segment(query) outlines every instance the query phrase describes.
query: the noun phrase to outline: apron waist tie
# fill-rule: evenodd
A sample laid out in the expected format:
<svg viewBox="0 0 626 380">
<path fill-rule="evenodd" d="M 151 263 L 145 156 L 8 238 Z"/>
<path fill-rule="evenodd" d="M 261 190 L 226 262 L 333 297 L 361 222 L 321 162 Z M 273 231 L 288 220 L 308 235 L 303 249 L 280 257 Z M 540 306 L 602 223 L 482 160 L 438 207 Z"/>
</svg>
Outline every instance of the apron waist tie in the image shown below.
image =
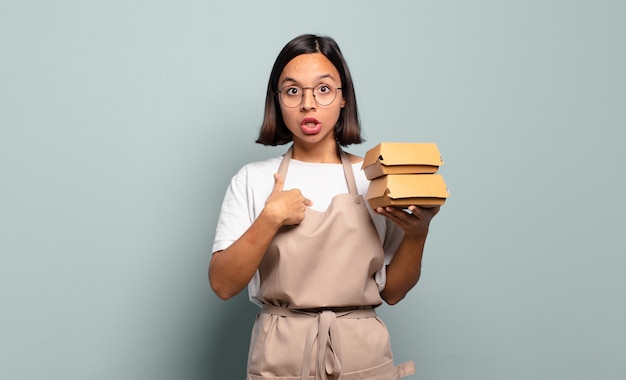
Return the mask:
<svg viewBox="0 0 626 380">
<path fill-rule="evenodd" d="M 340 380 L 343 372 L 341 364 L 341 350 L 339 336 L 339 331 L 336 322 L 338 318 L 347 318 L 351 319 L 368 318 L 372 318 L 376 317 L 376 313 L 373 307 L 328 308 L 306 309 L 292 309 L 270 305 L 264 305 L 261 312 L 276 315 L 288 317 L 309 318 L 317 318 L 317 324 L 312 324 L 307 334 L 304 350 L 304 354 L 301 375 L 302 380 L 309 379 L 310 369 L 310 358 L 313 351 L 313 343 L 317 337 L 318 343 L 318 352 L 315 373 L 315 380 L 327 380 L 329 375 L 333 375 L 338 380 Z"/>
</svg>

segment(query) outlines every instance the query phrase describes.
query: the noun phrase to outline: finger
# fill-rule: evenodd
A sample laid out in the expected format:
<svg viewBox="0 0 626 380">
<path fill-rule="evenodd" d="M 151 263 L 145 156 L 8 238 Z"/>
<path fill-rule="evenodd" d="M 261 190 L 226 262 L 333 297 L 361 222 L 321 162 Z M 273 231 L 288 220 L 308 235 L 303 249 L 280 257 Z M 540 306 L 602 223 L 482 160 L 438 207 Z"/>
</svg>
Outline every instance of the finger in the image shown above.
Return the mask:
<svg viewBox="0 0 626 380">
<path fill-rule="evenodd" d="M 391 215 L 396 208 L 394 207 L 389 206 L 383 207 L 384 206 L 380 206 L 375 209 L 375 210 L 378 214 L 387 216 Z"/>
<path fill-rule="evenodd" d="M 386 211 L 383 215 L 389 220 L 398 225 L 401 229 L 405 230 L 410 227 L 411 221 L 416 219 L 411 216 L 407 214 L 404 215 L 406 216 L 397 215 L 393 213 L 387 212 Z"/>
<path fill-rule="evenodd" d="M 390 214 L 397 215 L 409 214 L 413 212 L 412 211 L 410 212 L 405 211 L 411 209 L 404 209 L 400 207 L 388 206 L 385 209 L 386 212 Z"/>
<path fill-rule="evenodd" d="M 417 206 L 411 205 L 406 208 L 392 207 L 385 207 L 385 215 L 390 219 L 398 224 L 408 226 L 416 220 L 430 219 L 431 216 L 426 209 L 423 209 Z"/>
<path fill-rule="evenodd" d="M 307 206 L 312 206 L 313 204 L 313 202 L 307 198 L 304 198 L 304 201 L 303 201 L 305 205 L 305 206 L 309 207 Z"/>
<path fill-rule="evenodd" d="M 422 207 L 414 206 L 416 205 L 412 205 L 407 208 L 409 210 L 412 215 L 419 217 L 424 210 Z"/>
<path fill-rule="evenodd" d="M 274 189 L 273 187 L 272 193 L 275 193 L 283 191 L 284 185 L 284 181 L 279 173 L 275 173 L 274 176 L 274 181 L 275 179 L 274 185 Z"/>
<path fill-rule="evenodd" d="M 379 207 L 377 210 L 378 213 L 384 216 L 397 223 L 401 222 L 402 213 L 403 214 L 407 214 L 403 211 L 395 207 L 388 206 L 386 207 Z"/>
<path fill-rule="evenodd" d="M 439 205 L 434 207 L 433 207 L 428 210 L 431 214 L 433 217 L 440 211 L 440 207 L 442 207 Z"/>
<path fill-rule="evenodd" d="M 423 213 L 426 213 L 431 217 L 435 216 L 438 213 L 440 209 L 440 205 L 426 206 L 419 206 L 411 205 L 413 206 L 409 206 L 409 210 L 414 214 L 419 216 Z"/>
</svg>

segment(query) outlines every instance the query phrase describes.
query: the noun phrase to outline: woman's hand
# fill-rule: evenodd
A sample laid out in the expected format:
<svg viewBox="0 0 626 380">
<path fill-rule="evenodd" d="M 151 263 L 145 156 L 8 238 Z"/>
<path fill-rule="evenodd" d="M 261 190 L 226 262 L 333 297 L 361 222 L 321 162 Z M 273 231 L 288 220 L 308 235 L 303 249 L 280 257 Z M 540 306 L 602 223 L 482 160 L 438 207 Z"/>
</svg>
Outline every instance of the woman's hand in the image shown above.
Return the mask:
<svg viewBox="0 0 626 380">
<path fill-rule="evenodd" d="M 441 206 L 423 207 L 412 205 L 407 208 L 408 212 L 398 207 L 378 207 L 376 210 L 377 213 L 385 216 L 398 225 L 403 230 L 406 237 L 424 239 L 427 235 L 430 222 L 435 215 L 439 212 Z"/>
<path fill-rule="evenodd" d="M 280 225 L 290 225 L 299 224 L 304 218 L 306 208 L 312 205 L 312 201 L 304 197 L 301 193 L 299 189 L 283 190 L 284 186 L 284 180 L 277 172 L 274 176 L 274 189 L 267 199 L 265 205 L 263 212 L 269 218 Z"/>
</svg>

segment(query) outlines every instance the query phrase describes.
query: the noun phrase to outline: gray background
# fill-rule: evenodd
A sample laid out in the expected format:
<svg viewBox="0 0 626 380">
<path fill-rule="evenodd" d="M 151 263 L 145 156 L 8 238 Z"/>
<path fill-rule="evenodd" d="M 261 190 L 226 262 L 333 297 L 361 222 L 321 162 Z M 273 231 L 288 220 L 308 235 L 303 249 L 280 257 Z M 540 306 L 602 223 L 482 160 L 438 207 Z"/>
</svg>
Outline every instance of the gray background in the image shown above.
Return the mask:
<svg viewBox="0 0 626 380">
<path fill-rule="evenodd" d="M 243 293 L 230 302 L 219 301 L 209 290 L 206 273 L 218 210 L 229 179 L 242 164 L 282 153 L 285 148 L 265 148 L 254 143 L 262 115 L 264 88 L 275 56 L 288 39 L 305 32 L 331 35 L 340 43 L 354 75 L 366 142 L 350 150 L 360 155 L 380 141 L 437 142 L 446 163 L 441 170 L 452 196 L 432 224 L 421 282 L 400 305 L 379 309 L 391 332 L 397 361 L 416 360 L 418 379 L 626 379 L 624 184 L 626 100 L 626 3 L 622 1 L 294 1 L 4 1 L 0 1 L 0 350 L 0 379 L 243 379 L 249 332 L 256 310 Z"/>
</svg>

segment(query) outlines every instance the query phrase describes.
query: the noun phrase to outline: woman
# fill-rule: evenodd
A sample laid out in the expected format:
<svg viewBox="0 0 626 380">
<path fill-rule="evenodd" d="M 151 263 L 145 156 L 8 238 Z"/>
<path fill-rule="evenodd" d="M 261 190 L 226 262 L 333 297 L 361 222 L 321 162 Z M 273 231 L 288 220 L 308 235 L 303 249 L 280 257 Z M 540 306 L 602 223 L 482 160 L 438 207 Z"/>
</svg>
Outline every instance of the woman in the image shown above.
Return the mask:
<svg viewBox="0 0 626 380">
<path fill-rule="evenodd" d="M 268 84 L 264 119 L 257 142 L 266 145 L 292 144 L 285 155 L 246 165 L 233 178 L 226 194 L 219 220 L 208 274 L 212 288 L 221 299 L 232 298 L 247 286 L 251 300 L 262 307 L 253 329 L 248 362 L 248 380 L 271 379 L 396 379 L 414 372 L 412 362 L 394 367 L 388 331 L 373 309 L 384 301 L 390 304 L 398 303 L 419 280 L 422 255 L 430 220 L 440 209 L 409 206 L 409 212 L 391 207 L 370 210 L 361 194 L 367 190 L 368 182 L 360 168 L 362 158 L 344 152 L 340 147 L 362 142 L 352 79 L 339 47 L 332 38 L 303 34 L 289 42 L 279 54 L 273 67 Z"/>
</svg>

